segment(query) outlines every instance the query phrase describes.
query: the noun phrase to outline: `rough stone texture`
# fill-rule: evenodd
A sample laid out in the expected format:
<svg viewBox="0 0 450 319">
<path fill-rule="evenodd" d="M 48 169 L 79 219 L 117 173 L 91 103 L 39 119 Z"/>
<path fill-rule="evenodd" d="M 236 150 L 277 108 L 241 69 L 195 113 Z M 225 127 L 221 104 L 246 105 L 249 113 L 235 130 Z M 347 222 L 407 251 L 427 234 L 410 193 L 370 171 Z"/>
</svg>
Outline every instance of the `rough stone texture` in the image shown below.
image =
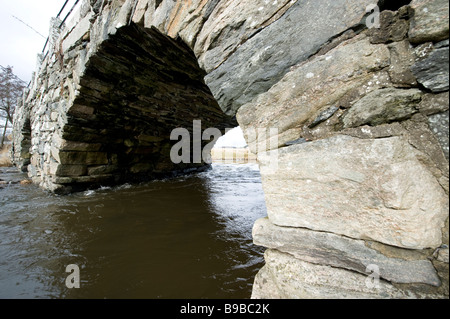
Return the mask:
<svg viewBox="0 0 450 319">
<path fill-rule="evenodd" d="M 278 1 L 254 0 L 232 0 L 230 1 L 219 1 L 210 17 L 205 23 L 197 38 L 194 51 L 199 58 L 200 65 L 209 73 L 220 66 L 227 58 L 237 50 L 241 44 L 272 23 L 280 18 L 291 6 L 295 5 L 299 1 L 282 0 Z"/>
<path fill-rule="evenodd" d="M 299 260 L 288 254 L 269 249 L 265 255 L 266 264 L 256 277 L 252 295 L 253 299 L 275 299 L 279 298 L 288 299 L 362 299 L 384 298 L 389 299 L 395 298 L 397 299 L 420 298 L 439 298 L 439 295 L 416 293 L 412 291 L 399 289 L 390 284 L 383 281 L 379 282 L 378 287 L 371 286 L 370 283 L 369 273 L 364 275 L 338 268 L 322 265 L 313 264 Z"/>
<path fill-rule="evenodd" d="M 420 153 L 400 137 L 395 137 L 371 140 L 367 139 L 363 140 L 344 136 L 336 136 L 328 139 L 287 147 L 279 151 L 278 169 L 275 174 L 270 175 L 270 153 L 260 154 L 261 171 L 269 218 L 275 225 L 306 228 L 314 230 L 330 232 L 358 239 L 370 239 L 391 245 L 413 249 L 420 249 L 440 246 L 442 242 L 441 230 L 448 215 L 448 197 L 435 178 L 420 161 Z"/>
<path fill-rule="evenodd" d="M 417 81 L 421 84 L 426 88 L 436 93 L 450 90 L 449 89 L 449 50 L 448 45 L 446 47 L 438 48 L 434 50 L 425 58 L 419 61 L 412 66 L 412 71 L 417 79 Z"/>
<path fill-rule="evenodd" d="M 437 260 L 442 262 L 449 263 L 449 248 L 444 248 L 446 249 L 441 249 L 438 251 L 438 255 Z"/>
<path fill-rule="evenodd" d="M 409 32 L 410 41 L 414 43 L 421 43 L 431 41 L 436 42 L 449 38 L 449 3 L 445 0 L 413 0 L 410 6 L 414 9 L 414 13 Z"/>
<path fill-rule="evenodd" d="M 415 63 L 415 58 L 412 47 L 408 40 L 403 40 L 405 41 L 391 43 L 389 47 L 391 54 L 391 64 L 389 70 L 390 78 L 393 84 L 397 87 L 412 87 L 417 86 L 417 81 L 414 75 L 411 70 L 412 65 Z"/>
<path fill-rule="evenodd" d="M 419 105 L 420 112 L 426 115 L 432 115 L 437 113 L 441 113 L 449 110 L 449 92 L 438 94 L 427 94 L 422 97 L 422 101 Z"/>
<path fill-rule="evenodd" d="M 30 114 L 28 108 L 24 105 L 20 105 L 17 109 L 14 114 L 13 124 L 14 140 L 10 152 L 10 156 L 14 163 L 17 168 L 22 171 L 26 172 L 30 163 L 31 131 L 30 118 Z M 27 93 L 25 90 L 24 95 Z"/>
<path fill-rule="evenodd" d="M 267 92 L 259 95 L 254 101 L 245 105 L 238 111 L 237 118 L 245 133 L 248 128 L 261 127 L 278 128 L 279 146 L 302 135 L 302 126 L 309 126 L 319 114 L 332 106 L 350 105 L 357 101 L 344 101 L 354 96 L 355 100 L 360 96 L 375 90 L 384 84 L 382 76 L 376 72 L 389 65 L 389 51 L 385 45 L 372 45 L 367 37 L 363 35 L 342 44 L 325 55 L 317 57 L 309 62 L 301 64 L 292 70 Z M 265 149 L 259 144 L 266 145 L 265 141 L 257 141 L 261 137 L 255 136 L 253 140 L 247 135 L 247 141 L 252 152 L 256 153 Z M 273 148 L 277 145 L 269 145 Z M 270 109 L 266 108 L 270 104 Z"/>
<path fill-rule="evenodd" d="M 344 128 L 361 126 L 368 124 L 374 126 L 386 123 L 408 119 L 414 114 L 418 112 L 419 104 L 421 101 L 422 92 L 417 89 L 405 90 L 389 88 L 375 91 L 367 95 L 356 103 L 343 117 Z"/>
<path fill-rule="evenodd" d="M 256 221 L 253 230 L 253 235 L 254 243 L 258 245 L 263 246 L 293 255 L 295 258 L 315 264 L 319 264 L 356 271 L 362 274 L 366 274 L 366 270 L 368 266 L 373 264 L 378 266 L 380 270 L 380 277 L 388 281 L 396 283 L 423 283 L 435 286 L 439 286 L 441 283 L 435 269 L 429 260 L 405 260 L 398 258 L 389 258 L 375 250 L 366 246 L 364 240 L 354 240 L 347 237 L 335 235 L 330 233 L 312 231 L 307 229 L 299 228 L 281 227 L 273 225 L 267 218 Z"/>
<path fill-rule="evenodd" d="M 214 0 L 210 1 L 202 0 L 186 1 L 182 0 L 172 1 L 160 1 L 159 5 L 157 1 L 140 0 L 137 3 L 131 20 L 146 27 L 156 27 L 162 32 L 174 38 L 180 36 L 195 52 L 202 67 L 208 72 L 216 68 L 235 52 L 238 47 L 261 29 L 268 26 L 282 16 L 296 1 L 285 0 L 269 2 L 265 0 L 232 0 L 224 1 Z"/>
<path fill-rule="evenodd" d="M 39 56 L 36 73 L 15 114 L 12 159 L 19 168 L 26 169 L 34 182 L 53 192 L 118 183 L 203 168 L 206 163 L 174 165 L 168 155 L 174 142 L 169 139 L 171 129 L 182 126 L 192 132 L 192 119 L 202 120 L 204 128 L 213 126 L 221 129 L 236 125 L 235 116 L 244 129 L 250 148 L 259 158 L 271 225 L 254 234 L 257 242 L 292 254 L 281 253 L 271 249 L 266 253 L 267 264 L 256 277 L 253 296 L 284 298 L 437 298 L 448 297 L 448 204 L 449 182 L 448 151 L 448 3 L 440 0 L 413 0 L 410 6 L 398 7 L 398 2 L 355 0 L 320 1 L 212 0 L 85 0 L 62 30 L 58 30 L 59 21 L 53 20 L 49 54 Z M 380 289 L 368 289 L 364 265 L 374 259 L 383 269 Z M 377 3 L 389 11 L 381 12 L 381 29 L 366 29 L 367 5 Z M 408 270 L 402 274 L 395 265 Z M 437 271 L 438 279 L 428 260 Z"/>
<path fill-rule="evenodd" d="M 401 41 L 406 38 L 409 28 L 409 21 L 404 18 L 401 13 L 387 10 L 381 12 L 380 17 L 380 28 L 373 28 L 369 30 L 369 35 L 371 38 L 371 42 L 375 44 L 383 43 L 396 42 Z"/>
<path fill-rule="evenodd" d="M 93 13 L 91 11 L 91 13 L 83 18 L 75 27 L 75 24 L 72 28 L 68 27 L 68 29 L 72 31 L 70 32 L 69 32 L 67 37 L 62 41 L 62 48 L 63 52 L 67 52 L 69 50 L 74 48 L 81 41 L 82 41 L 84 36 L 89 32 L 90 26 L 90 21 L 93 17 Z"/>
<path fill-rule="evenodd" d="M 435 133 L 432 132 L 428 123 L 428 118 L 422 114 L 415 114 L 411 120 L 403 122 L 400 125 L 407 131 L 396 134 L 404 136 L 412 146 L 421 153 L 420 160 L 433 175 L 447 194 L 449 193 L 449 168 L 448 161 Z M 447 229 L 444 233 L 444 237 L 448 231 Z"/>
<path fill-rule="evenodd" d="M 429 124 L 431 129 L 436 136 L 438 140 L 441 145 L 447 160 L 449 159 L 449 111 L 439 114 L 431 115 L 429 118 Z"/>
<path fill-rule="evenodd" d="M 288 72 L 289 68 L 305 60 L 316 52 L 333 37 L 360 23 L 364 15 L 366 6 L 377 1 L 357 0 L 338 0 L 332 1 L 322 0 L 314 1 L 297 1 L 295 5 L 290 8 L 284 16 L 251 38 L 244 44 L 224 63 L 206 77 L 206 82 L 221 106 L 228 114 L 235 113 L 240 106 L 250 101 L 260 93 L 269 89 L 276 83 Z"/>
</svg>

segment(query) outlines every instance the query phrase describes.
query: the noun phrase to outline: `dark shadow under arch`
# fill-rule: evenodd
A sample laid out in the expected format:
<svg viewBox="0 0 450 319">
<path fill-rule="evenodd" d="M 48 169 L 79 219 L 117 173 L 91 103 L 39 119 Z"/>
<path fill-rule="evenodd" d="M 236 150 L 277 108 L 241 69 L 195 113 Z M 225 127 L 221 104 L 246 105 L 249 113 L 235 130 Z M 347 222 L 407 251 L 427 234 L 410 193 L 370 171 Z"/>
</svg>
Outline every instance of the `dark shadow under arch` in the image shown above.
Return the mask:
<svg viewBox="0 0 450 319">
<path fill-rule="evenodd" d="M 380 0 L 378 4 L 378 7 L 379 5 L 381 11 L 388 10 L 392 11 L 396 11 L 400 9 L 402 7 L 410 4 L 411 2 L 411 0 Z"/>
<path fill-rule="evenodd" d="M 80 82 L 79 92 L 67 114 L 67 122 L 60 137 L 65 141 L 59 150 L 60 163 L 56 175 L 56 184 L 84 185 L 105 184 L 147 180 L 164 175 L 205 167 L 206 163 L 174 165 L 170 159 L 170 149 L 176 141 L 170 141 L 170 134 L 173 129 L 181 127 L 192 131 L 193 120 L 201 120 L 203 129 L 214 127 L 221 130 L 236 126 L 236 120 L 223 112 L 204 81 L 205 72 L 199 67 L 196 57 L 187 45 L 179 39 L 173 39 L 162 34 L 155 28 L 147 29 L 134 23 L 118 29 L 116 34 L 103 42 L 94 56 L 90 58 Z"/>
</svg>

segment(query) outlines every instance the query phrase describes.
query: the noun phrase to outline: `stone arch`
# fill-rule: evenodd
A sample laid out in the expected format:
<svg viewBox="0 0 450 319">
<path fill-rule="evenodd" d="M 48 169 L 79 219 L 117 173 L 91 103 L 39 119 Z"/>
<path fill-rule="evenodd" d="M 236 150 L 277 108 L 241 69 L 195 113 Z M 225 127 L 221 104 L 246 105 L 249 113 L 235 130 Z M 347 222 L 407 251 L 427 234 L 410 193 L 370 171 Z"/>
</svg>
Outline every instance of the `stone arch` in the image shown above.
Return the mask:
<svg viewBox="0 0 450 319">
<path fill-rule="evenodd" d="M 186 3 L 182 1 L 118 0 L 113 1 L 85 1 L 73 21 L 68 23 L 60 35 L 54 30 L 50 54 L 44 59 L 33 84 L 31 97 L 25 103 L 29 104 L 31 122 L 39 133 L 38 139 L 45 144 L 44 152 L 32 150 L 31 176 L 45 188 L 54 191 L 64 185 L 119 181 L 139 175 L 162 172 L 161 167 L 150 167 L 156 163 L 161 166 L 168 162 L 156 160 L 157 152 L 151 154 L 143 144 L 152 144 L 167 149 L 160 140 L 162 132 L 145 132 L 138 134 L 124 124 L 123 119 L 129 118 L 140 128 L 144 118 L 150 119 L 149 112 L 143 112 L 142 103 L 155 103 L 156 90 L 172 90 L 172 105 L 178 104 L 177 98 L 189 96 L 179 86 L 185 86 L 188 78 L 191 87 L 203 92 L 200 103 L 205 112 L 198 112 L 206 127 L 213 126 L 219 128 L 236 126 L 235 116 L 239 108 L 268 90 L 295 66 L 316 53 L 335 36 L 348 30 L 358 29 L 366 13 L 364 0 L 329 2 L 322 0 L 321 10 L 314 12 L 314 4 L 286 0 L 262 7 L 249 0 L 230 3 L 215 1 L 197 1 Z M 164 126 L 170 121 L 184 127 L 183 119 L 193 119 L 178 112 L 177 120 L 161 116 L 167 123 L 152 119 L 154 123 Z M 292 27 L 293 21 L 301 21 L 312 27 L 295 29 L 296 36 L 290 37 L 283 31 Z M 154 66 L 163 63 L 167 73 L 160 69 L 150 70 L 138 55 L 147 56 Z M 156 78 L 160 79 L 160 89 L 153 87 L 148 83 Z M 138 96 L 155 96 L 147 101 L 139 101 Z M 341 15 L 348 11 L 352 13 L 342 22 Z M 127 138 L 118 137 L 113 143 L 114 136 L 128 134 Z M 184 111 L 193 109 L 187 101 Z M 142 82 L 133 84 L 133 77 Z M 221 19 L 227 20 L 227 24 L 221 25 Z M 129 102 L 133 107 L 122 107 Z M 168 109 L 157 114 L 162 116 Z"/>
<path fill-rule="evenodd" d="M 236 120 L 222 111 L 204 81 L 205 72 L 199 67 L 195 56 L 188 46 L 180 39 L 173 39 L 163 34 L 155 28 L 148 28 L 132 23 L 118 29 L 116 33 L 101 43 L 96 52 L 90 58 L 79 81 L 78 93 L 65 113 L 64 126 L 53 135 L 50 169 L 54 184 L 78 188 L 130 181 L 139 181 L 190 170 L 203 169 L 206 162 L 176 165 L 171 162 L 170 151 L 174 143 L 170 138 L 171 130 L 180 127 L 188 129 L 192 135 L 193 120 L 201 120 L 203 128 L 213 127 L 223 131 L 227 128 L 236 126 Z M 203 145 L 211 141 L 202 141 Z"/>
</svg>

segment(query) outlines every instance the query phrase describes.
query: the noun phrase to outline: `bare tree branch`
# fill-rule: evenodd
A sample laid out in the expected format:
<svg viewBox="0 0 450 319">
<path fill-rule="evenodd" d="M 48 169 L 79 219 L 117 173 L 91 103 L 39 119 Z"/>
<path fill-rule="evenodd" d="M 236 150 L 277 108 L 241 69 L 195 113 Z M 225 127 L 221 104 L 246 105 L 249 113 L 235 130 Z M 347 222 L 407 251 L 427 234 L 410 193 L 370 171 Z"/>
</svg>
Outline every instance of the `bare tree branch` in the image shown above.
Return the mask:
<svg viewBox="0 0 450 319">
<path fill-rule="evenodd" d="M 23 81 L 14 74 L 12 67 L 8 66 L 6 67 L 0 66 L 0 119 L 4 119 L 5 124 L 4 125 L 3 135 L 1 141 L 1 147 L 3 147 L 7 128 L 12 126 L 12 121 L 14 112 L 17 105 L 18 98 L 22 95 L 23 90 L 25 86 L 25 82 Z"/>
</svg>

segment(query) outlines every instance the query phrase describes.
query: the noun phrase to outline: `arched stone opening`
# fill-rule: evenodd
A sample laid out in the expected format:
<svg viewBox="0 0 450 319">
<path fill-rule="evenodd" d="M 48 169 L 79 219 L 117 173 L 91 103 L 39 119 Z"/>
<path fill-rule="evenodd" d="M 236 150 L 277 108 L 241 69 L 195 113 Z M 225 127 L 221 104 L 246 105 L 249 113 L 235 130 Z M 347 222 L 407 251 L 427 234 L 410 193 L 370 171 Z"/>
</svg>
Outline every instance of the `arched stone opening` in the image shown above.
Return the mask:
<svg viewBox="0 0 450 319">
<path fill-rule="evenodd" d="M 145 28 L 132 23 L 117 30 L 116 34 L 103 42 L 96 53 L 91 57 L 79 82 L 79 91 L 68 111 L 65 125 L 60 133 L 53 136 L 54 144 L 51 153 L 50 173 L 55 184 L 79 188 L 116 183 L 146 180 L 164 175 L 205 168 L 207 164 L 202 160 L 199 164 L 192 160 L 190 164 L 173 164 L 170 157 L 170 150 L 176 141 L 170 141 L 170 133 L 176 128 L 186 128 L 192 134 L 194 120 L 201 120 L 203 129 L 214 127 L 222 131 L 226 128 L 236 126 L 236 120 L 222 111 L 204 81 L 205 72 L 200 68 L 192 51 L 179 39 L 173 39 L 162 34 L 155 28 Z M 201 141 L 203 146 L 211 141 Z"/>
<path fill-rule="evenodd" d="M 254 297 L 359 297 L 448 296 L 448 241 L 448 133 L 448 95 L 448 66 L 448 16 L 436 19 L 443 12 L 449 12 L 446 1 L 413 1 L 409 7 L 401 7 L 409 1 L 386 1 L 348 0 L 288 1 L 281 7 L 261 7 L 258 1 L 234 1 L 235 6 L 228 9 L 229 1 L 202 1 L 203 6 L 194 11 L 195 2 L 175 1 L 119 0 L 108 4 L 100 15 L 97 5 L 89 15 L 83 15 L 76 28 L 61 36 L 63 57 L 58 58 L 68 67 L 60 73 L 83 74 L 67 82 L 54 80 L 60 75 L 57 60 L 49 58 L 43 72 L 47 72 L 30 96 L 33 134 L 40 130 L 39 139 L 33 138 L 31 169 L 38 168 L 37 181 L 46 189 L 54 190 L 61 186 L 90 185 L 146 177 L 175 169 L 168 159 L 168 132 L 175 127 L 192 128 L 192 119 L 201 119 L 204 127 L 223 127 L 231 118 L 217 115 L 218 108 L 209 92 L 202 107 L 201 117 L 195 118 L 190 101 L 206 88 L 194 56 L 181 42 L 162 35 L 181 36 L 193 50 L 207 74 L 205 80 L 223 110 L 232 115 L 238 110 L 239 124 L 246 130 L 278 128 L 277 143 L 266 143 L 267 137 L 247 134 L 248 145 L 259 157 L 269 218 L 256 222 L 254 234 L 255 243 L 269 248 L 266 258 L 267 264 L 255 281 Z M 366 286 L 368 263 L 381 266 L 382 290 L 373 290 Z M 260 151 L 260 144 L 271 145 L 271 153 L 279 152 L 279 164 L 275 175 L 268 167 L 268 153 Z M 369 4 L 379 4 L 379 29 L 367 22 Z M 164 45 L 146 47 L 147 36 Z M 429 285 L 430 295 L 418 291 L 416 285 Z M 287 282 L 291 284 L 279 291 L 276 287 Z M 160 63 L 167 54 L 171 63 Z M 142 62 L 140 55 L 149 58 L 149 63 Z M 202 167 L 201 163 L 183 168 Z M 208 123 L 205 116 L 215 114 Z M 377 19 L 377 9 L 370 17 Z M 151 101 L 138 98 L 152 96 Z"/>
</svg>

